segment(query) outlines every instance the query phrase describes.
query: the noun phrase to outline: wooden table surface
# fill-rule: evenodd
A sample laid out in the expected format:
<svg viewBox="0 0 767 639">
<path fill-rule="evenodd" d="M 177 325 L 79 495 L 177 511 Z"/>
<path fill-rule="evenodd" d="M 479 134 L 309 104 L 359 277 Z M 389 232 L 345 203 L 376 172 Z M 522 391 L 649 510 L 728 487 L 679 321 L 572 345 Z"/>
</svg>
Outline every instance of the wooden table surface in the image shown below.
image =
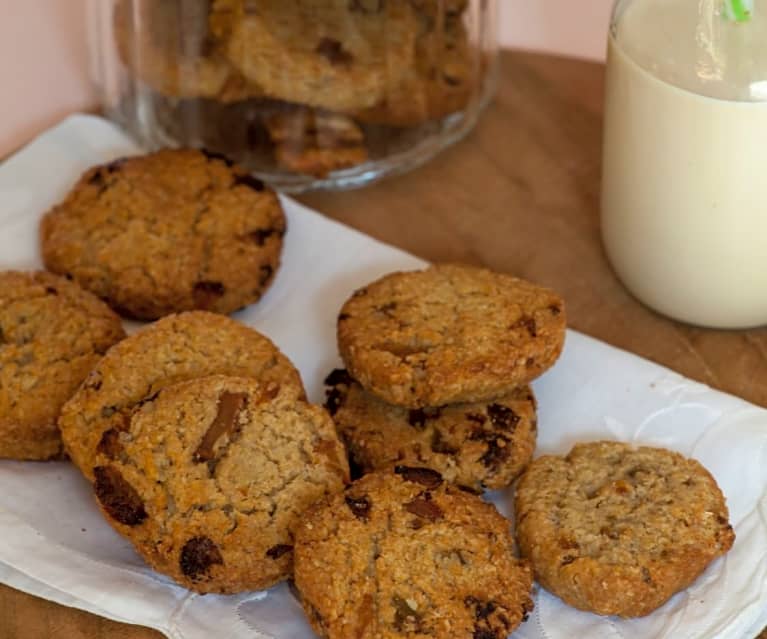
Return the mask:
<svg viewBox="0 0 767 639">
<path fill-rule="evenodd" d="M 425 166 L 409 174 L 360 190 L 341 193 L 315 193 L 300 198 L 326 215 L 431 261 L 456 261 L 479 264 L 534 280 L 558 290 L 566 299 L 570 327 L 670 367 L 679 373 L 767 407 L 767 329 L 733 332 L 700 329 L 668 320 L 642 306 L 626 292 L 611 271 L 600 244 L 598 217 L 604 67 L 598 64 L 516 52 L 503 54 L 499 93 L 472 134 Z M 70 639 L 156 639 L 162 636 L 153 630 L 120 624 L 35 598 L 0 585 L 0 639 L 43 639 L 55 636 Z"/>
</svg>

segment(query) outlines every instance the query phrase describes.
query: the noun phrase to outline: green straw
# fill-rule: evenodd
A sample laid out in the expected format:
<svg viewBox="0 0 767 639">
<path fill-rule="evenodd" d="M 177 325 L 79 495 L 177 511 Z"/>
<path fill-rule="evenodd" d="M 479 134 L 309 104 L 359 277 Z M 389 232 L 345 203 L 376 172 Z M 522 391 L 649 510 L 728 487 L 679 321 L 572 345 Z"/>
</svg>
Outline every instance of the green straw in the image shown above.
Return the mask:
<svg viewBox="0 0 767 639">
<path fill-rule="evenodd" d="M 725 0 L 725 4 L 727 16 L 729 19 L 739 22 L 745 22 L 749 20 L 753 11 L 753 0 Z"/>
</svg>

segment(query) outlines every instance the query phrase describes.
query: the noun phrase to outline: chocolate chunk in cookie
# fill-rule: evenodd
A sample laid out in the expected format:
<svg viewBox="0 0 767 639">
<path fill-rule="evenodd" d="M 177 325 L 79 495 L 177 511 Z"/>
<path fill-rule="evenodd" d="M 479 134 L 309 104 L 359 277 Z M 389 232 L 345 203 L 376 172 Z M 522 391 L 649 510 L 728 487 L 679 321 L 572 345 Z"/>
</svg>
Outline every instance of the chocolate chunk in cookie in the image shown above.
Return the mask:
<svg viewBox="0 0 767 639">
<path fill-rule="evenodd" d="M 364 471 L 368 472 L 394 464 L 427 466 L 439 472 L 445 479 L 477 492 L 509 486 L 526 467 L 532 457 L 536 442 L 537 424 L 535 399 L 529 387 L 523 386 L 490 402 L 446 405 L 438 408 L 408 409 L 386 403 L 365 390 L 344 371 L 338 370 L 328 376 L 326 383 L 333 382 L 326 392 L 328 408 L 347 446 L 353 462 Z"/>
<path fill-rule="evenodd" d="M 119 470 L 110 466 L 97 466 L 93 471 L 95 476 L 94 489 L 96 496 L 106 513 L 114 520 L 126 526 L 136 526 L 145 520 L 147 516 L 143 501 L 137 492 L 123 477 Z"/>
</svg>

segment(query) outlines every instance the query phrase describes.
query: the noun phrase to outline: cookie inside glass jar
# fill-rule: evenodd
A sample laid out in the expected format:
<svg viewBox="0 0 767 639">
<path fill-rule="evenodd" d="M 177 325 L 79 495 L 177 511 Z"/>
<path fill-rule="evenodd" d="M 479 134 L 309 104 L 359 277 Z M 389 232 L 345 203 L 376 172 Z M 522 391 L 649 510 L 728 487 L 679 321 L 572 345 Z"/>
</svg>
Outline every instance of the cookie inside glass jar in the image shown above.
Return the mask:
<svg viewBox="0 0 767 639">
<path fill-rule="evenodd" d="M 277 187 L 290 190 L 360 184 L 417 165 L 469 130 L 489 92 L 494 43 L 488 38 L 495 3 L 476 0 L 165 0 L 115 0 L 110 14 L 100 21 L 111 25 L 112 37 L 99 37 L 101 59 L 113 58 L 115 65 L 101 64 L 107 112 L 149 147 L 173 145 L 201 146 L 227 154 Z"/>
</svg>

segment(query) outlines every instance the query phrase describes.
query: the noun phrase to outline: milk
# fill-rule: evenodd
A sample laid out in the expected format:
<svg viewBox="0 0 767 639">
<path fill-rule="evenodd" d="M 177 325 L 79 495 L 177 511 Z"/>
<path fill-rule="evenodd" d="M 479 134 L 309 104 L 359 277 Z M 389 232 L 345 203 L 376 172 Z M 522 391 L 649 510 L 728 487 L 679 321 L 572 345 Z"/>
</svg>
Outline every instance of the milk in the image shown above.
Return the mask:
<svg viewBox="0 0 767 639">
<path fill-rule="evenodd" d="M 767 100 L 767 0 L 756 0 L 754 18 L 747 24 L 734 24 L 715 14 L 716 0 L 635 0 L 627 4 L 611 34 L 608 52 L 602 198 L 602 231 L 605 248 L 615 271 L 630 291 L 649 306 L 676 319 L 709 327 L 738 328 L 767 324 L 767 103 L 758 100 Z"/>
</svg>

